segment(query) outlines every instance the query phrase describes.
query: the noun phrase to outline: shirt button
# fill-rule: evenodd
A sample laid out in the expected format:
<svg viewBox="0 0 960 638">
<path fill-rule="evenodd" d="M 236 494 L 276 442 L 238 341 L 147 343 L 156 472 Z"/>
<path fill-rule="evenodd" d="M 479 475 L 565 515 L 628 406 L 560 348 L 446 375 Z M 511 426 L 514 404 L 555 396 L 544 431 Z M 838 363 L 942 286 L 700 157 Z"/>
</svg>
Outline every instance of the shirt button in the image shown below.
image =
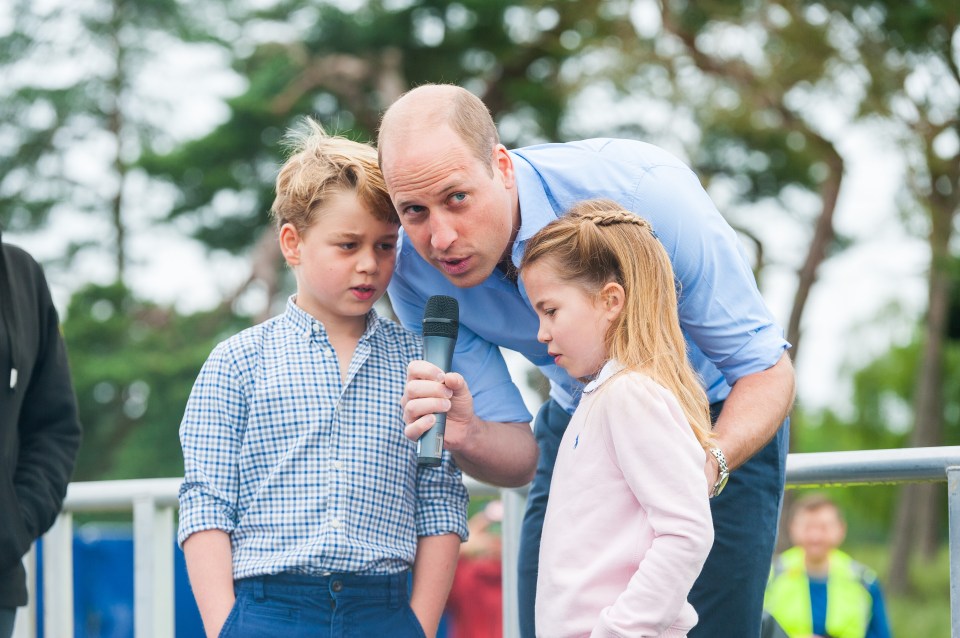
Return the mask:
<svg viewBox="0 0 960 638">
<path fill-rule="evenodd" d="M 333 468 L 336 470 L 342 470 L 343 466 L 343 464 L 340 460 L 337 460 L 333 461 Z"/>
<path fill-rule="evenodd" d="M 341 525 L 341 523 L 338 519 L 334 518 L 330 520 L 330 526 L 335 529 L 339 529 Z"/>
<path fill-rule="evenodd" d="M 342 591 L 343 587 L 343 583 L 339 580 L 336 580 L 331 583 L 331 588 L 333 592 L 338 592 Z"/>
<path fill-rule="evenodd" d="M 312 326 L 312 330 L 314 333 L 319 332 L 320 328 L 320 325 L 317 323 L 313 323 Z"/>
</svg>

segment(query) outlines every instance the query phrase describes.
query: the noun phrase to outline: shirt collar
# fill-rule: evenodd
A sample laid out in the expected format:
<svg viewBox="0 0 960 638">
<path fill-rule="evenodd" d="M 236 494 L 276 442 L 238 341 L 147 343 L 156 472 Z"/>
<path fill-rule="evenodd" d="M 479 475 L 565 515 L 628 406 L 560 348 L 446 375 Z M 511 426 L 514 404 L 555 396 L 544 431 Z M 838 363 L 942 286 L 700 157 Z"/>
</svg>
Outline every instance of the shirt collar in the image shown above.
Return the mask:
<svg viewBox="0 0 960 638">
<path fill-rule="evenodd" d="M 537 173 L 536 169 L 517 151 L 509 151 L 513 161 L 520 210 L 521 224 L 513 246 L 512 257 L 515 265 L 519 265 L 526 241 L 547 224 L 557 218 L 562 207 L 551 199 Z"/>
<path fill-rule="evenodd" d="M 296 304 L 296 294 L 288 298 L 284 315 L 286 320 L 292 324 L 296 331 L 307 337 L 322 337 L 328 340 L 326 329 L 322 322 L 305 311 Z M 381 328 L 382 320 L 376 310 L 372 308 L 366 315 L 366 328 L 360 339 L 361 343 L 371 337 Z"/>
<path fill-rule="evenodd" d="M 586 385 L 583 390 L 584 394 L 592 392 L 598 389 L 608 380 L 624 369 L 624 366 L 618 361 L 612 359 L 607 361 L 601 369 L 597 376 Z"/>
</svg>

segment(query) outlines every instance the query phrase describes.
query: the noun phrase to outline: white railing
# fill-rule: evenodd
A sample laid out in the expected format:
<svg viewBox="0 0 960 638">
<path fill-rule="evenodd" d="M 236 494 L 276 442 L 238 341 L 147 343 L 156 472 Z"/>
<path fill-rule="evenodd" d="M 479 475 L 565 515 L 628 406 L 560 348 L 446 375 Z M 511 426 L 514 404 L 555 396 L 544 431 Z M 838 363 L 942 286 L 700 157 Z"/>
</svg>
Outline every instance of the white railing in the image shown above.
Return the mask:
<svg viewBox="0 0 960 638">
<path fill-rule="evenodd" d="M 173 540 L 175 532 L 173 522 L 181 478 L 73 483 L 69 486 L 62 513 L 53 527 L 44 537 L 44 626 L 46 635 L 57 638 L 74 636 L 73 604 L 72 515 L 76 512 L 132 511 L 134 523 L 134 624 L 135 638 L 174 638 Z M 918 482 L 946 482 L 948 491 L 950 565 L 951 638 L 960 638 L 960 446 L 801 454 L 790 454 L 787 464 L 787 483 L 789 487 Z M 526 490 L 502 490 L 468 479 L 467 486 L 472 496 L 501 495 L 504 504 L 503 543 L 504 638 L 519 636 L 516 593 L 517 556 Z M 19 610 L 13 638 L 35 638 L 36 562 L 32 549 L 26 558 L 31 605 Z"/>
</svg>

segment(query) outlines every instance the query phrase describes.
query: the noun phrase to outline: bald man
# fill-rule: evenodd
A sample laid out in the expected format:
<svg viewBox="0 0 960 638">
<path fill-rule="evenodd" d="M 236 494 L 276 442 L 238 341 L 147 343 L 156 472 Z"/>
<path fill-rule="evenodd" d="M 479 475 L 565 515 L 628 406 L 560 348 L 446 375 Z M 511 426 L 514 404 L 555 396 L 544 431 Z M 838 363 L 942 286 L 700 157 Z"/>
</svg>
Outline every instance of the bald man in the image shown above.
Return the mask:
<svg viewBox="0 0 960 638">
<path fill-rule="evenodd" d="M 522 636 L 534 638 L 534 607 L 540 534 L 557 448 L 584 384 L 554 364 L 544 344 L 537 342 L 538 320 L 515 273 L 528 238 L 582 199 L 609 198 L 649 220 L 672 260 L 681 293 L 677 306 L 693 364 L 702 376 L 715 417 L 715 442 L 706 459 L 704 489 L 711 493 L 716 542 L 690 598 L 701 619 L 691 636 L 742 638 L 759 636 L 764 586 L 770 566 L 782 493 L 787 441 L 786 417 L 794 397 L 794 376 L 783 334 L 762 300 L 741 245 L 688 167 L 661 149 L 638 141 L 602 139 L 508 150 L 501 143 L 489 112 L 479 99 L 458 86 L 426 85 L 406 93 L 383 115 L 378 140 L 381 167 L 403 228 L 389 297 L 399 318 L 406 327 L 419 331 L 425 299 L 434 294 L 453 295 L 460 303 L 460 331 L 451 374 L 423 361 L 410 366 L 403 402 L 408 436 L 415 439 L 434 423 L 434 413 L 447 412 L 445 444 L 465 472 L 501 486 L 521 485 L 534 476 L 522 530 L 519 598 Z M 528 413 L 500 352 L 501 346 L 521 353 L 550 379 L 550 398 L 539 410 L 531 439 Z"/>
</svg>

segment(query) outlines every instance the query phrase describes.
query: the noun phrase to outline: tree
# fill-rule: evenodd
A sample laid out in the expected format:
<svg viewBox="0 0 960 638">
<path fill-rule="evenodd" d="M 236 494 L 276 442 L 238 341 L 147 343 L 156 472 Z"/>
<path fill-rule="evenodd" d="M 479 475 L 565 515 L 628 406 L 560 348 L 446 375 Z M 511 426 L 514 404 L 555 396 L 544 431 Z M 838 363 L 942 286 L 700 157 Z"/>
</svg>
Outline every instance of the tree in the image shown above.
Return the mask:
<svg viewBox="0 0 960 638">
<path fill-rule="evenodd" d="M 63 328 L 84 431 L 84 441 L 78 457 L 75 479 L 82 480 L 177 476 L 183 473 L 182 457 L 178 442 L 177 431 L 190 390 L 202 364 L 216 343 L 249 325 L 249 318 L 238 316 L 227 306 L 190 315 L 182 315 L 172 310 L 138 298 L 120 283 L 107 286 L 90 285 L 76 292 L 69 303 Z"/>
<path fill-rule="evenodd" d="M 59 213 L 70 213 L 83 220 L 84 237 L 73 240 L 63 264 L 69 265 L 75 255 L 89 249 L 108 250 L 112 257 L 115 281 L 123 282 L 130 259 L 128 249 L 130 226 L 147 226 L 154 212 L 146 202 L 153 195 L 134 166 L 147 140 L 168 142 L 172 138 L 164 129 L 168 116 L 163 104 L 145 91 L 151 79 L 143 72 L 173 44 L 214 42 L 188 4 L 175 0 L 93 0 L 76 3 L 35 3 L 18 0 L 9 9 L 13 29 L 0 38 L 0 60 L 6 80 L 0 91 L 0 135 L 5 140 L 0 150 L 0 209 L 10 230 L 21 231 L 40 228 Z"/>
<path fill-rule="evenodd" d="M 900 133 L 899 142 L 907 162 L 908 178 L 902 204 L 904 211 L 923 223 L 932 256 L 928 276 L 928 303 L 921 340 L 922 350 L 913 398 L 914 424 L 910 444 L 914 446 L 935 446 L 944 444 L 944 372 L 949 305 L 955 281 L 951 275 L 950 248 L 960 204 L 960 54 L 955 46 L 960 34 L 960 7 L 954 1 L 922 0 L 907 3 L 879 0 L 865 3 L 840 0 L 826 4 L 844 17 L 855 35 L 860 57 L 870 79 L 864 114 L 892 122 Z M 908 485 L 902 491 L 895 529 L 889 588 L 897 593 L 907 590 L 909 557 L 914 547 L 919 545 L 925 558 L 932 560 L 940 540 L 938 520 L 941 508 L 936 485 Z"/>
<path fill-rule="evenodd" d="M 281 263 L 267 219 L 275 173 L 280 161 L 278 139 L 301 115 L 315 115 L 328 130 L 364 141 L 373 140 L 381 111 L 409 87 L 427 82 L 454 82 L 468 87 L 486 101 L 499 125 L 505 145 L 559 139 L 562 117 L 576 85 L 566 79 L 564 64 L 578 56 L 609 47 L 607 39 L 632 30 L 625 18 L 628 6 L 612 12 L 610 4 L 599 0 L 560 3 L 475 0 L 460 2 L 428 0 L 392 7 L 393 3 L 370 1 L 352 11 L 326 4 L 303 8 L 297 3 L 280 3 L 259 17 L 298 25 L 287 40 L 263 42 L 237 61 L 237 71 L 249 81 L 246 93 L 228 101 L 230 119 L 206 136 L 168 152 L 150 153 L 142 163 L 151 173 L 177 185 L 179 193 L 169 218 L 191 222 L 197 238 L 211 248 L 243 254 L 256 245 L 249 284 L 262 283 L 272 299 L 278 291 L 277 271 Z"/>
</svg>

